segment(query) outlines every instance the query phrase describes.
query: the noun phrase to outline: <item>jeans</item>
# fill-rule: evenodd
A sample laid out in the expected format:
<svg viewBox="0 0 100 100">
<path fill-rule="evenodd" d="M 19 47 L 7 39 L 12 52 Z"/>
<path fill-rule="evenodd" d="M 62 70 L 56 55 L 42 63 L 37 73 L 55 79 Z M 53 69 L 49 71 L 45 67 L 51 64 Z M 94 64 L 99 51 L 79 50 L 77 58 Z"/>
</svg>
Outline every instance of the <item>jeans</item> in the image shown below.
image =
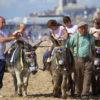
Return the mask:
<svg viewBox="0 0 100 100">
<path fill-rule="evenodd" d="M 5 60 L 0 59 L 0 88 L 2 88 L 3 84 L 3 78 L 5 70 L 5 62 L 6 64 Z"/>
<path fill-rule="evenodd" d="M 53 51 L 49 51 L 47 50 L 43 56 L 43 63 L 45 63 L 48 58 L 51 57 L 51 52 Z"/>
</svg>

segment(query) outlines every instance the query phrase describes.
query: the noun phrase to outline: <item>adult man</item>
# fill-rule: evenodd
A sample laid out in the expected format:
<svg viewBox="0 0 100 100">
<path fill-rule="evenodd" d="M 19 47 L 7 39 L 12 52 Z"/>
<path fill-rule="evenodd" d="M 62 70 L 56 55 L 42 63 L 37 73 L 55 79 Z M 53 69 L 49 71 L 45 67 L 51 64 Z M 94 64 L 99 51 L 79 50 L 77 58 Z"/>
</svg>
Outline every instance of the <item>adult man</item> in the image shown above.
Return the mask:
<svg viewBox="0 0 100 100">
<path fill-rule="evenodd" d="M 4 73 L 5 69 L 5 58 L 4 54 L 5 48 L 5 42 L 8 42 L 17 38 L 15 36 L 7 37 L 6 38 L 5 33 L 3 29 L 5 25 L 5 20 L 1 15 L 0 17 L 0 88 L 2 88 L 3 84 L 2 80 L 3 80 Z M 1 95 L 0 97 L 2 97 Z"/>
<path fill-rule="evenodd" d="M 85 22 L 80 22 L 78 25 L 78 33 L 77 33 L 71 37 L 69 43 L 69 47 L 73 49 L 73 53 L 75 58 L 75 75 L 76 89 L 76 93 L 78 97 L 82 96 L 83 97 L 81 98 L 86 100 L 89 96 L 89 92 L 91 80 L 92 70 L 93 70 L 92 67 L 93 67 L 92 64 L 93 57 L 95 49 L 95 45 L 94 38 L 90 33 L 89 35 L 88 28 L 88 24 Z"/>
</svg>

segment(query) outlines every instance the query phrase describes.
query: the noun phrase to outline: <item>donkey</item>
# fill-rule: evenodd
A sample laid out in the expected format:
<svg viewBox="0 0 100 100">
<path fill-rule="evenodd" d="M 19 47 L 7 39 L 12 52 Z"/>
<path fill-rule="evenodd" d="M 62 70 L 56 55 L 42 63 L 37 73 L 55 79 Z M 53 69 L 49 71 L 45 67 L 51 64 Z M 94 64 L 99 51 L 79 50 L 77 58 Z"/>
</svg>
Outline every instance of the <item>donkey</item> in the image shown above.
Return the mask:
<svg viewBox="0 0 100 100">
<path fill-rule="evenodd" d="M 53 89 L 53 95 L 54 97 L 58 97 L 62 96 L 60 97 L 65 98 L 67 97 L 66 91 L 71 89 L 71 93 L 73 96 L 75 88 L 75 87 L 73 83 L 75 82 L 73 81 L 71 75 L 73 71 L 74 73 L 74 59 L 72 54 L 70 50 L 70 49 L 67 48 L 67 49 L 62 46 L 59 46 L 57 40 L 56 42 L 53 38 L 53 43 L 57 43 L 53 50 L 52 49 L 51 61 L 50 63 L 46 62 L 44 62 L 44 69 L 47 69 L 50 73 L 52 77 Z"/>
<path fill-rule="evenodd" d="M 30 74 L 30 70 L 29 69 L 32 63 L 32 66 L 38 66 L 36 60 L 36 56 L 35 51 L 36 47 L 35 49 L 32 47 L 28 44 L 24 44 L 24 42 L 20 40 L 17 40 L 16 45 L 13 47 L 16 49 L 11 49 L 11 51 L 9 54 L 7 51 L 6 55 L 6 59 L 7 63 L 8 71 L 11 72 L 12 76 L 14 81 L 13 80 L 15 89 L 15 94 L 19 95 L 20 96 L 27 96 L 27 90 L 28 82 Z M 31 57 L 31 53 L 30 56 L 26 54 L 28 53 L 25 53 L 31 49 L 29 48 L 33 48 L 34 50 L 32 52 L 32 59 L 30 59 Z"/>
<path fill-rule="evenodd" d="M 52 63 L 51 61 L 52 64 L 51 65 L 52 71 L 53 85 L 54 86 L 53 93 L 54 96 L 59 96 L 60 91 L 61 93 L 62 98 L 66 98 L 66 93 L 69 89 L 69 85 L 73 86 L 71 88 L 71 92 L 73 95 L 74 91 L 73 84 L 72 80 L 71 75 L 74 69 L 73 70 L 73 66 L 70 66 L 69 59 L 68 57 L 67 59 L 66 49 L 61 47 L 57 47 L 56 50 L 54 47 L 54 53 L 52 57 Z M 67 52 L 68 54 L 68 51 Z"/>
</svg>

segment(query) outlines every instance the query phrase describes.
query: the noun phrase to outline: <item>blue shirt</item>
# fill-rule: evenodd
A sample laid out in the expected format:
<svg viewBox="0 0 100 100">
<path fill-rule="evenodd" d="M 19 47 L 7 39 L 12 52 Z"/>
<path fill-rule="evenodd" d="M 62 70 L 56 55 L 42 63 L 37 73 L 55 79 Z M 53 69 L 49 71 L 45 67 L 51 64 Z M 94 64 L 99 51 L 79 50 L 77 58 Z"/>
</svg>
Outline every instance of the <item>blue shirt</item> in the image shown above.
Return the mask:
<svg viewBox="0 0 100 100">
<path fill-rule="evenodd" d="M 6 46 L 6 44 L 4 43 L 0 43 L 0 59 L 5 59 L 4 53 Z M 0 35 L 6 37 L 6 32 L 4 30 L 0 30 Z"/>
</svg>

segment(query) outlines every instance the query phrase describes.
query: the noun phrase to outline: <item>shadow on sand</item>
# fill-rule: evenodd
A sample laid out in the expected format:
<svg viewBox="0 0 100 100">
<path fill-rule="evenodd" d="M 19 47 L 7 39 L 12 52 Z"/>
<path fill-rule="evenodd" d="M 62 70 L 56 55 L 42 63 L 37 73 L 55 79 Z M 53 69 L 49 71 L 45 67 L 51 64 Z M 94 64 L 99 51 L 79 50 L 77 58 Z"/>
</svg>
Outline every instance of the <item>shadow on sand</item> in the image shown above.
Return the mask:
<svg viewBox="0 0 100 100">
<path fill-rule="evenodd" d="M 29 97 L 53 97 L 52 93 L 43 93 L 45 94 L 39 93 L 41 94 L 31 94 L 27 96 Z"/>
</svg>

